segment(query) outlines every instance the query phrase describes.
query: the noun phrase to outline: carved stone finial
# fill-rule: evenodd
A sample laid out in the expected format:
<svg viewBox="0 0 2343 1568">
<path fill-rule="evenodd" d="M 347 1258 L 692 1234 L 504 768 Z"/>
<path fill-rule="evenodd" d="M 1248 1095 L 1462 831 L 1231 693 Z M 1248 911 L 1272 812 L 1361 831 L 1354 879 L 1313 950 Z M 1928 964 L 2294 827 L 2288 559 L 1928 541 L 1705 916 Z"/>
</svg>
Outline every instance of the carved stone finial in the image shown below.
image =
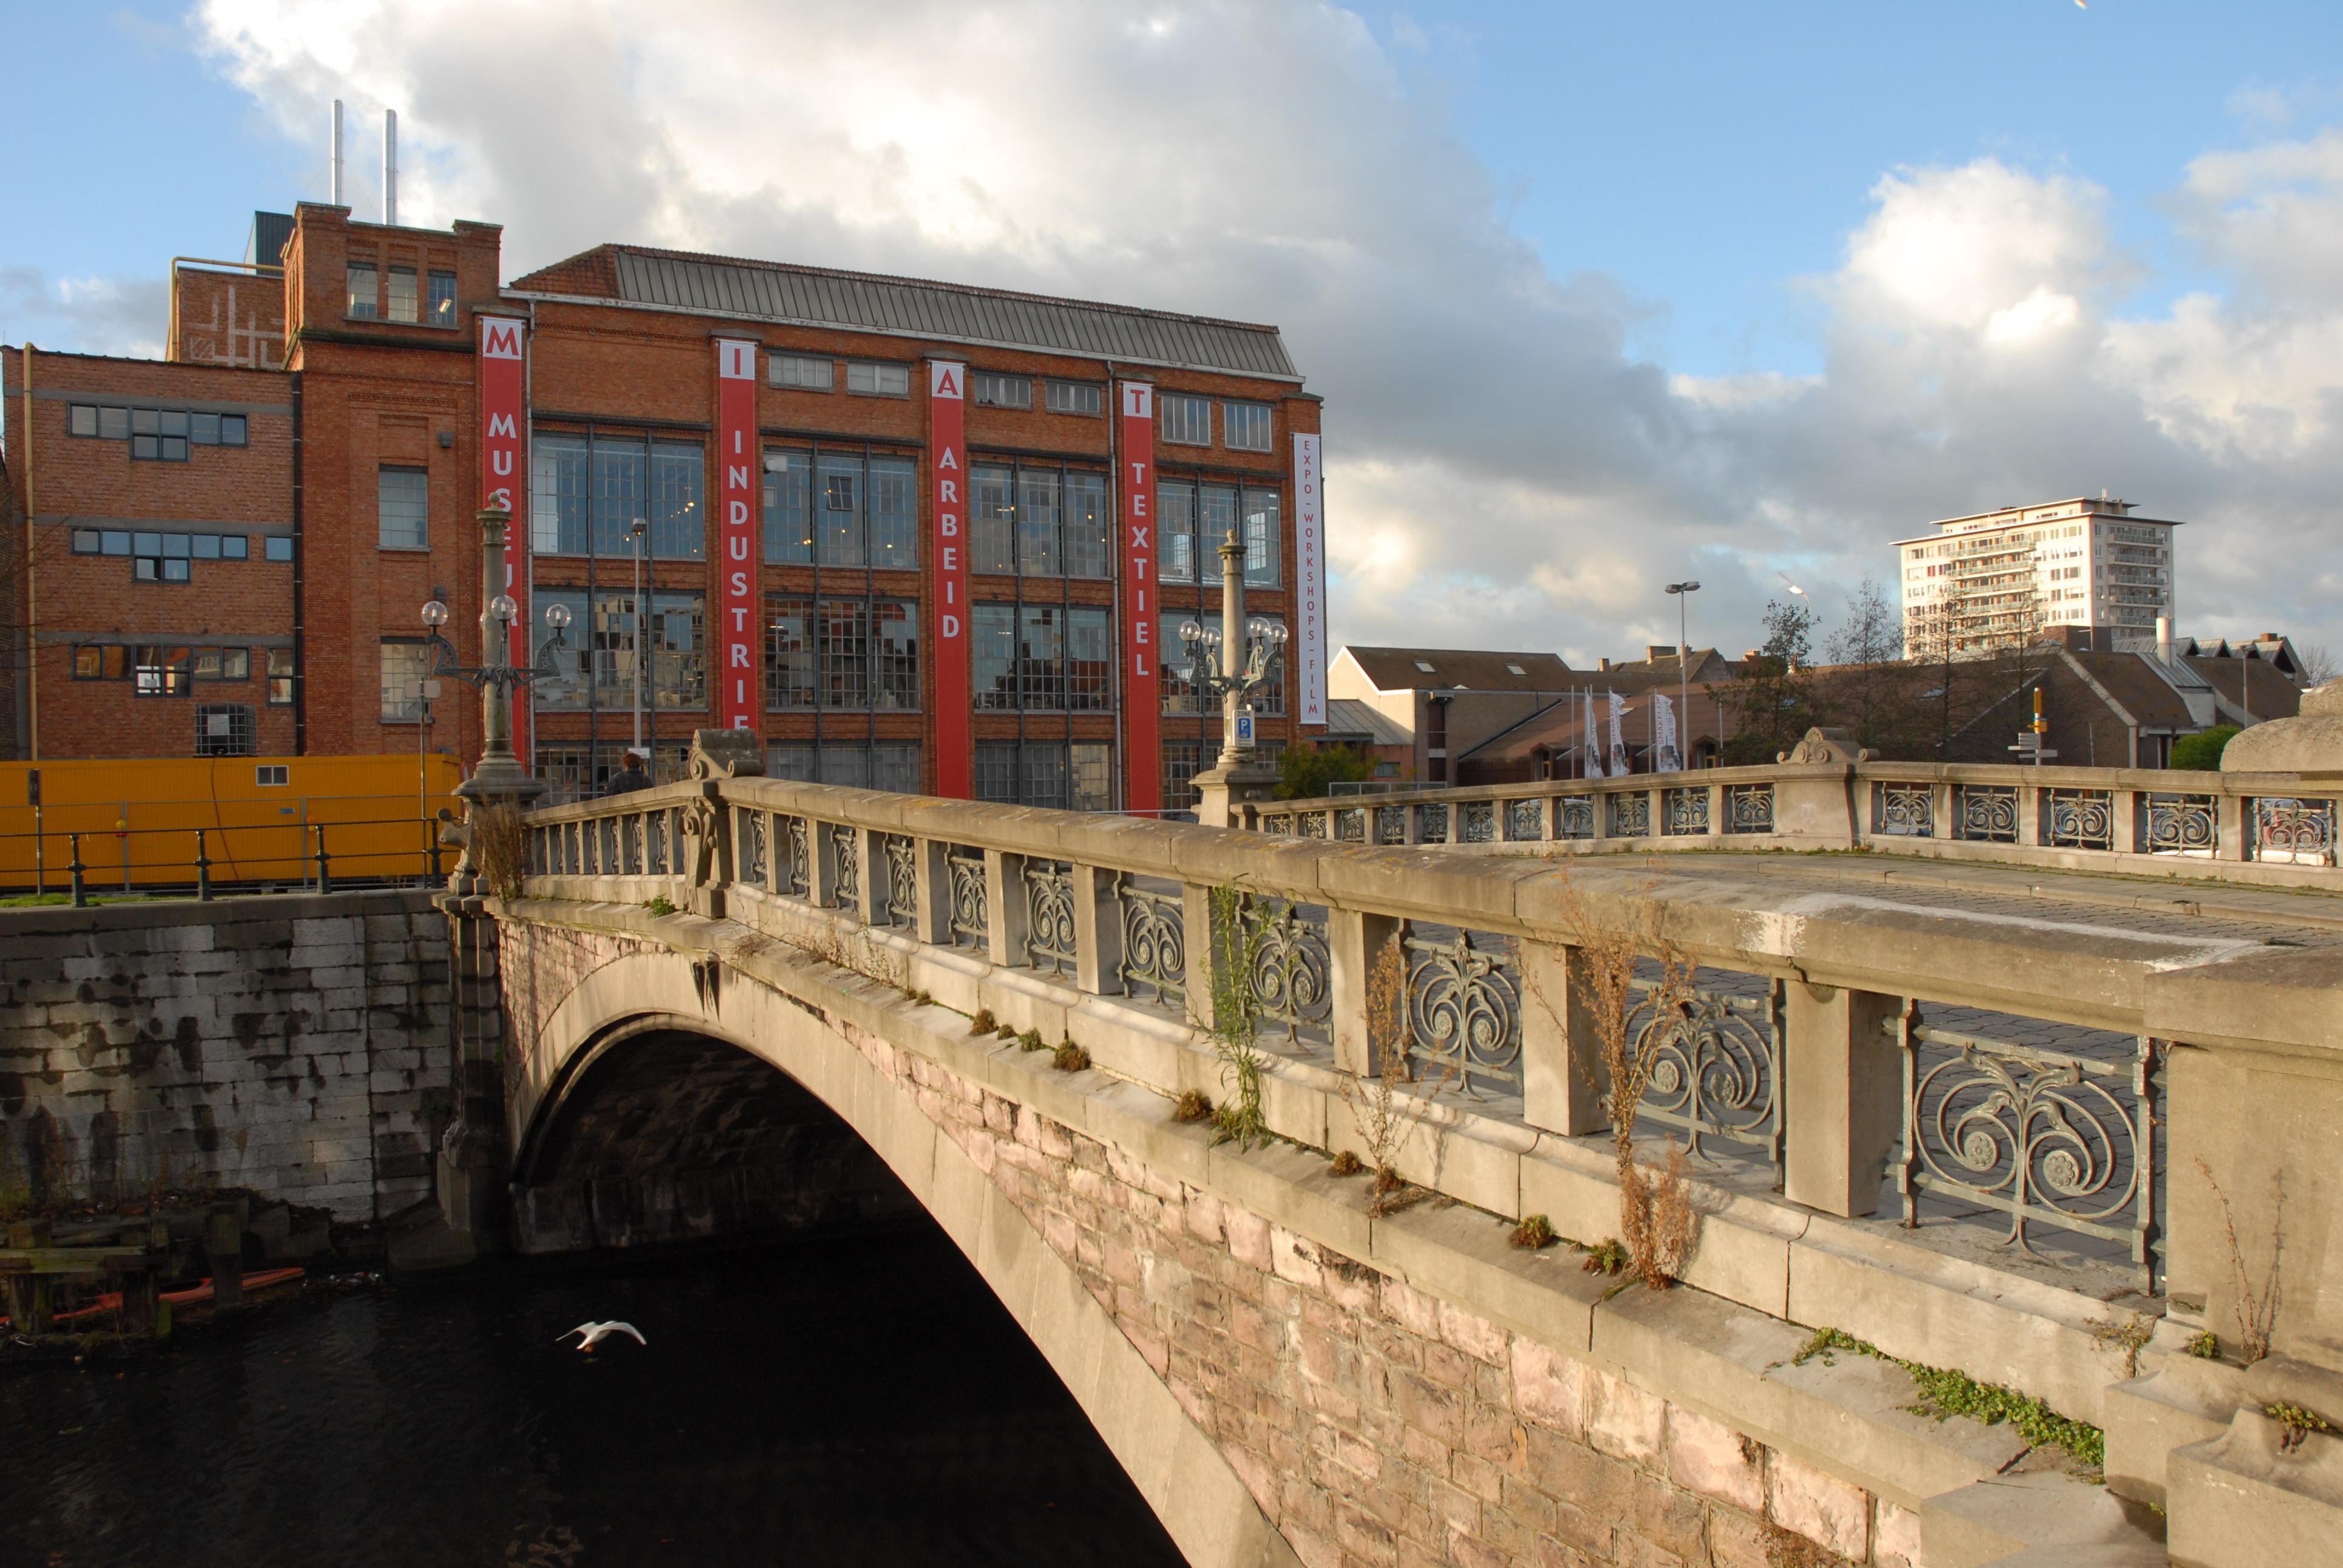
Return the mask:
<svg viewBox="0 0 2343 1568">
<path fill-rule="evenodd" d="M 1873 753 L 1857 745 L 1852 732 L 1844 729 L 1816 727 L 1811 729 L 1790 752 L 1777 754 L 1777 761 L 1795 765 L 1846 764 L 1868 759 Z"/>
<path fill-rule="evenodd" d="M 761 739 L 757 731 L 746 729 L 699 729 L 694 731 L 689 763 L 689 777 L 695 780 L 765 776 L 765 762 Z"/>
</svg>

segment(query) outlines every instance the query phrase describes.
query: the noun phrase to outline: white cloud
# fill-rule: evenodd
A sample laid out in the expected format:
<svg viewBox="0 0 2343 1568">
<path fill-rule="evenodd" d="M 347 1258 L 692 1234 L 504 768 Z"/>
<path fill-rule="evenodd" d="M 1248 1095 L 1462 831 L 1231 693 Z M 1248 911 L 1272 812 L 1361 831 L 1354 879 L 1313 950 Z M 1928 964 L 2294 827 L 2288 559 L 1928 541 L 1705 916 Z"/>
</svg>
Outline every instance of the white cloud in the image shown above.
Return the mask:
<svg viewBox="0 0 2343 1568">
<path fill-rule="evenodd" d="M 165 347 L 161 331 L 169 312 L 167 294 L 160 280 L 120 280 L 97 277 L 51 278 L 35 267 L 0 266 L 0 321 L 9 324 L 5 337 L 57 350 L 160 358 Z"/>
<path fill-rule="evenodd" d="M 1053 0 L 893 0 L 851 7 L 708 0 L 685 13 L 643 1 L 206 0 L 197 17 L 213 60 L 297 141 L 317 143 L 328 97 L 401 111 L 403 216 L 505 222 L 508 273 L 613 239 L 962 279 L 1279 323 L 1327 409 L 1337 637 L 1618 651 L 1665 616 L 1657 585 L 1689 571 L 1704 579 L 1695 637 L 1745 645 L 1778 564 L 1817 588 L 1892 571 L 1885 541 L 1976 506 L 2111 487 L 2197 525 L 2184 534 L 2183 618 L 2194 630 L 2280 625 L 2336 642 L 2336 400 L 2343 325 L 2343 137 L 2334 133 L 2200 157 L 2174 197 L 2175 227 L 2232 286 L 2136 317 L 2123 301 L 2147 271 L 2110 239 L 2107 195 L 2080 176 L 1987 159 L 1884 175 L 1835 273 L 1805 282 L 1824 309 L 1825 368 L 1815 377 L 1675 377 L 1625 348 L 1643 309 L 1616 280 L 1553 271 L 1504 220 L 1504 197 L 1434 103 L 1417 97 L 1358 15 L 1307 0 L 1158 0 L 1140 9 Z M 352 154 L 363 203 L 371 159 Z"/>
</svg>

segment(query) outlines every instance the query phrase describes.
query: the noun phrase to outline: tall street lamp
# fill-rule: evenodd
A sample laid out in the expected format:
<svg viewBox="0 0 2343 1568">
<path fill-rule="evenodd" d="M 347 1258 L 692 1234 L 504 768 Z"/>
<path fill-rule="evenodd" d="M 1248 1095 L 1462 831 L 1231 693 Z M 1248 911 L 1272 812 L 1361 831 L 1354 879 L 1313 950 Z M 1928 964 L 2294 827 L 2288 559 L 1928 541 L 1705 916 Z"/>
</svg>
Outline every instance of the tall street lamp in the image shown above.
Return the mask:
<svg viewBox="0 0 2343 1568">
<path fill-rule="evenodd" d="M 1685 739 L 1689 728 L 1688 687 L 1688 596 L 1702 588 L 1697 579 L 1666 584 L 1664 592 L 1678 598 L 1680 616 L 1680 638 L 1678 648 L 1680 672 L 1680 696 L 1678 718 L 1678 767 L 1683 766 L 1685 753 Z"/>
<path fill-rule="evenodd" d="M 572 618 L 567 606 L 557 602 L 547 606 L 543 620 L 553 635 L 538 648 L 530 667 L 522 669 L 510 664 L 510 629 L 519 612 L 515 600 L 503 591 L 508 512 L 498 508 L 476 514 L 482 531 L 483 564 L 482 663 L 472 668 L 460 665 L 458 652 L 442 633 L 451 615 L 447 604 L 434 598 L 419 611 L 432 658 L 429 678 L 452 678 L 478 689 L 482 693 L 484 749 L 473 776 L 458 791 L 464 799 L 486 804 L 502 801 L 523 805 L 541 793 L 544 787 L 520 765 L 512 749 L 512 694 L 537 678 L 557 676 L 554 653 L 566 645 L 566 630 Z"/>
<path fill-rule="evenodd" d="M 1283 624 L 1245 617 L 1242 545 L 1232 529 L 1220 548 L 1222 595 L 1222 626 L 1214 630 L 1187 620 L 1179 629 L 1187 652 L 1184 677 L 1200 694 L 1220 696 L 1222 704 L 1223 744 L 1214 769 L 1196 776 L 1199 820 L 1210 826 L 1229 826 L 1236 805 L 1267 796 L 1276 778 L 1256 767 L 1252 709 L 1246 699 L 1269 680 L 1271 666 L 1288 637 Z"/>
</svg>

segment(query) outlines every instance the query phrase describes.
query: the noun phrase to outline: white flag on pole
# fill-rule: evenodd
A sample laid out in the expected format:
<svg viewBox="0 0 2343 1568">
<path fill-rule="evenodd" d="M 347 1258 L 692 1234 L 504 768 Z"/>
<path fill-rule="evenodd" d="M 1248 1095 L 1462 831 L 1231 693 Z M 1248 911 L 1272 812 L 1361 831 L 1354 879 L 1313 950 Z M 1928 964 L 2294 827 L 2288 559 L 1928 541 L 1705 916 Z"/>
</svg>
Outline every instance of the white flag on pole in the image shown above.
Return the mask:
<svg viewBox="0 0 2343 1568">
<path fill-rule="evenodd" d="M 1625 703 L 1621 695 L 1614 691 L 1608 694 L 1610 772 L 1613 777 L 1624 777 L 1632 772 L 1631 762 L 1624 741 L 1623 729 Z"/>
<path fill-rule="evenodd" d="M 1675 712 L 1673 704 L 1664 695 L 1654 694 L 1654 771 L 1674 772 L 1681 769 Z"/>
</svg>

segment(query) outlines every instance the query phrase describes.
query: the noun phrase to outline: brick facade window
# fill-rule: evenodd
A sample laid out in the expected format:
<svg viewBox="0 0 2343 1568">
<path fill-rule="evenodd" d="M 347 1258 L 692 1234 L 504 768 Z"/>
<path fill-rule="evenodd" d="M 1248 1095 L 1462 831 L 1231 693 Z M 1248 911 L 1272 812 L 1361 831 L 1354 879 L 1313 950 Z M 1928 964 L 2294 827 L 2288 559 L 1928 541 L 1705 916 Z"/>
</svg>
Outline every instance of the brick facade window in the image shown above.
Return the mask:
<svg viewBox="0 0 2343 1568">
<path fill-rule="evenodd" d="M 810 632 L 811 600 L 804 598 L 769 596 L 766 601 L 766 705 L 769 710 L 805 709 L 816 706 L 816 657 Z"/>
<path fill-rule="evenodd" d="M 1078 810 L 1101 810 L 1111 809 L 1111 744 L 1104 741 L 1001 740 L 977 742 L 973 752 L 975 797 L 981 801 Z"/>
<path fill-rule="evenodd" d="M 1171 444 L 1206 446 L 1212 445 L 1212 402 L 1210 398 L 1172 394 L 1158 394 L 1162 439 Z"/>
<path fill-rule="evenodd" d="M 1046 386 L 1046 405 L 1049 412 L 1097 417 L 1102 412 L 1102 387 L 1093 384 L 1051 380 Z"/>
<path fill-rule="evenodd" d="M 1167 480 L 1158 486 L 1159 577 L 1163 581 L 1218 584 L 1221 570 L 1218 548 L 1234 530 L 1245 547 L 1244 573 L 1247 585 L 1273 588 L 1282 585 L 1282 495 L 1276 488 Z"/>
<path fill-rule="evenodd" d="M 428 548 L 428 473 L 423 468 L 386 466 L 378 470 L 378 545 L 383 549 L 421 550 Z"/>
<path fill-rule="evenodd" d="M 799 782 L 812 782 L 916 794 L 921 787 L 920 744 L 913 741 L 822 741 L 819 746 L 810 742 L 777 742 L 767 746 L 767 777 Z"/>
<path fill-rule="evenodd" d="M 979 464 L 972 467 L 970 496 L 970 570 L 986 574 L 1102 578 L 1109 575 L 1108 520 L 1104 475 L 1096 472 L 1026 465 Z"/>
<path fill-rule="evenodd" d="M 1176 739 L 1162 742 L 1161 785 L 1162 807 L 1165 811 L 1194 810 L 1201 798 L 1193 784 L 1194 775 L 1205 769 L 1206 741 Z"/>
<path fill-rule="evenodd" d="M 132 659 L 133 693 L 137 697 L 174 698 L 186 696 L 192 682 L 192 648 L 180 645 L 138 645 L 134 648 Z"/>
<path fill-rule="evenodd" d="M 348 319 L 377 320 L 379 315 L 377 269 L 372 264 L 347 263 L 346 269 L 347 299 L 346 315 Z"/>
<path fill-rule="evenodd" d="M 849 393 L 875 396 L 908 397 L 910 389 L 910 370 L 907 365 L 883 362 L 853 361 L 849 363 L 847 382 Z"/>
<path fill-rule="evenodd" d="M 800 356 L 774 354 L 768 357 L 768 376 L 770 386 L 809 391 L 830 392 L 834 387 L 834 362 L 827 358 Z"/>
<path fill-rule="evenodd" d="M 393 322 L 413 324 L 420 319 L 420 301 L 417 275 L 415 268 L 393 266 L 387 269 L 387 317 Z"/>
<path fill-rule="evenodd" d="M 209 704 L 199 706 L 196 711 L 195 755 L 199 756 L 252 756 L 257 748 L 255 711 L 249 704 Z"/>
<path fill-rule="evenodd" d="M 1272 407 L 1266 403 L 1229 401 L 1222 404 L 1224 443 L 1230 449 L 1262 452 L 1272 451 Z"/>
<path fill-rule="evenodd" d="M 918 566 L 918 492 L 916 465 L 908 456 L 874 456 L 866 460 L 860 453 L 775 448 L 766 453 L 764 478 L 764 560 L 775 565 L 820 565 L 911 570 Z"/>
<path fill-rule="evenodd" d="M 452 271 L 434 270 L 428 274 L 428 325 L 437 327 L 453 329 L 458 326 L 456 292 L 457 277 Z"/>
<path fill-rule="evenodd" d="M 1029 377 L 990 372 L 974 372 L 970 377 L 970 389 L 977 406 L 1028 409 L 1031 407 L 1031 380 Z"/>
<path fill-rule="evenodd" d="M 295 664 L 293 650 L 289 648 L 270 648 L 266 655 L 266 701 L 269 706 L 289 706 L 294 702 Z"/>
<path fill-rule="evenodd" d="M 697 443 L 586 437 L 540 431 L 533 437 L 531 466 L 531 540 L 536 553 L 632 558 L 639 551 L 631 528 L 638 518 L 646 523 L 645 548 L 652 559 L 703 559 L 705 550 L 704 451 Z"/>
<path fill-rule="evenodd" d="M 417 639 L 391 638 L 381 641 L 379 652 L 380 722 L 387 724 L 419 723 L 423 710 L 422 684 L 428 675 L 431 651 L 427 644 Z"/>
</svg>

